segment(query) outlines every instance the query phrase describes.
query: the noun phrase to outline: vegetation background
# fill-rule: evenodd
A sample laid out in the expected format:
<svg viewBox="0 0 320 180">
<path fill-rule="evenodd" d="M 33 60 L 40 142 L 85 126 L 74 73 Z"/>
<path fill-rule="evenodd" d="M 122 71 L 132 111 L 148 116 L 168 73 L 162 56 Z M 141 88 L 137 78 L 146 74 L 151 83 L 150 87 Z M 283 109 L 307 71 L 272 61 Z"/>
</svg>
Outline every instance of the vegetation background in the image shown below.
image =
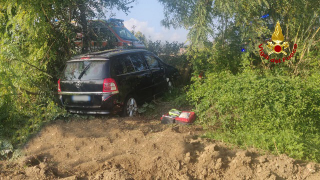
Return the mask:
<svg viewBox="0 0 320 180">
<path fill-rule="evenodd" d="M 193 74 L 190 84 L 186 87 L 186 94 L 182 94 L 193 105 L 198 116 L 198 122 L 209 129 L 213 126 L 219 127 L 217 131 L 208 132 L 207 136 L 246 147 L 251 146 L 264 149 L 276 153 L 285 153 L 295 158 L 320 162 L 320 50 L 319 20 L 320 4 L 319 0 L 289 0 L 269 2 L 265 0 L 240 0 L 232 2 L 225 0 L 158 0 L 165 8 L 165 18 L 162 23 L 167 27 L 183 27 L 189 30 L 188 40 L 189 44 L 187 52 L 184 56 L 176 56 L 174 48 L 182 47 L 176 43 L 151 42 L 136 31 L 136 36 L 145 43 L 148 49 L 164 57 L 168 63 L 174 64 L 182 69 L 189 68 L 186 74 L 192 70 Z M 56 83 L 66 60 L 77 52 L 73 42 L 76 30 L 70 21 L 74 20 L 82 25 L 84 34 L 88 33 L 87 20 L 103 16 L 103 9 L 116 7 L 126 12 L 131 8 L 131 3 L 135 0 L 85 0 L 49 1 L 37 0 L 33 1 L 12 0 L 0 2 L 0 150 L 16 147 L 25 142 L 30 135 L 38 131 L 42 123 L 50 121 L 62 116 L 67 116 L 66 112 L 57 106 Z M 290 46 L 287 52 L 291 52 L 294 44 L 299 45 L 293 58 L 283 63 L 275 64 L 261 57 L 258 46 L 271 38 L 275 25 L 279 21 L 286 41 Z M 89 51 L 89 39 L 84 39 L 83 52 Z M 198 78 L 199 72 L 204 73 L 204 78 Z M 281 55 L 270 55 L 274 58 L 283 58 Z"/>
<path fill-rule="evenodd" d="M 285 153 L 295 158 L 320 161 L 320 123 L 319 94 L 320 90 L 319 57 L 319 27 L 320 23 L 319 12 L 320 1 L 310 1 L 290 0 L 269 2 L 264 0 L 253 1 L 241 0 L 232 2 L 224 0 L 158 0 L 164 5 L 166 18 L 162 23 L 167 27 L 183 27 L 190 29 L 189 36 L 190 45 L 188 51 L 188 56 L 193 66 L 194 74 L 205 71 L 205 79 L 193 78 L 187 94 L 189 100 L 194 106 L 200 122 L 206 127 L 215 126 L 220 128 L 216 131 L 207 133 L 207 136 L 246 147 L 251 146 L 268 150 L 277 153 Z M 298 45 L 297 51 L 292 59 L 283 63 L 275 64 L 265 59 L 259 55 L 259 44 L 265 44 L 270 39 L 274 31 L 275 25 L 279 20 L 285 39 L 290 45 L 288 52 L 292 51 L 294 43 Z M 282 58 L 283 54 L 276 55 L 272 54 L 272 58 Z"/>
</svg>

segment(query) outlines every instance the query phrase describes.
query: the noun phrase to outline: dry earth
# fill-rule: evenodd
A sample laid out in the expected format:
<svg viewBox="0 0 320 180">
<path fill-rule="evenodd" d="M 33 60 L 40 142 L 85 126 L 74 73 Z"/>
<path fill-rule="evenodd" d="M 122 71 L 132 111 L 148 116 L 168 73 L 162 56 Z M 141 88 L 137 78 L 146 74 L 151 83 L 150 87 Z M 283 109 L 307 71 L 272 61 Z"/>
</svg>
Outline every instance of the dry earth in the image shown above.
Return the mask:
<svg viewBox="0 0 320 180">
<path fill-rule="evenodd" d="M 92 180 L 105 179 L 125 180 L 134 179 L 239 179 L 268 179 L 272 180 L 281 179 L 309 179 L 320 180 L 319 164 L 303 162 L 290 158 L 285 155 L 276 156 L 267 154 L 261 155 L 255 150 L 243 150 L 229 147 L 223 143 L 198 137 L 204 132 L 201 126 L 187 126 L 163 125 L 157 120 L 144 120 L 138 117 L 134 118 L 126 118 L 108 117 L 106 118 L 96 118 L 92 120 L 73 120 L 68 122 L 58 121 L 44 127 L 40 133 L 29 141 L 23 149 L 25 157 L 13 162 L 0 162 L 0 179 L 63 179 L 67 180 L 80 179 L 88 179 Z"/>
</svg>

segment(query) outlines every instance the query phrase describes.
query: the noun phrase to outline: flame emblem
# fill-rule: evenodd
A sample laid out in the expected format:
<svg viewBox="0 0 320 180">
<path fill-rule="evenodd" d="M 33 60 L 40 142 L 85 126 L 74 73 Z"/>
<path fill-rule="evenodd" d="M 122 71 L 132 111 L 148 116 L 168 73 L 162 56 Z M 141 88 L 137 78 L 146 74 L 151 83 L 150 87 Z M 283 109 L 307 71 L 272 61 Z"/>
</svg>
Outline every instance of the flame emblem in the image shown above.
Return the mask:
<svg viewBox="0 0 320 180">
<path fill-rule="evenodd" d="M 273 34 L 271 40 L 272 38 L 272 42 L 268 42 L 268 48 L 272 50 L 267 54 L 269 55 L 274 53 L 278 54 L 283 53 L 284 55 L 288 55 L 287 54 L 284 50 L 288 48 L 289 46 L 288 42 L 283 42 L 284 38 L 283 33 L 282 35 L 282 30 L 279 22 L 277 22 L 274 33 Z"/>
</svg>

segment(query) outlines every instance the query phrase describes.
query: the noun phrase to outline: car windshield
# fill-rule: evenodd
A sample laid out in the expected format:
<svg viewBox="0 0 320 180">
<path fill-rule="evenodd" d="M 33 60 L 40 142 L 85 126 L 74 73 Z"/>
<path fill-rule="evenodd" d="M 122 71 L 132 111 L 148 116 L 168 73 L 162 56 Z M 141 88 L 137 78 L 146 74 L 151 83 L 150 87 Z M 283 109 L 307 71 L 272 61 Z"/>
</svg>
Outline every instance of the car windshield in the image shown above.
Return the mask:
<svg viewBox="0 0 320 180">
<path fill-rule="evenodd" d="M 66 80 L 76 80 L 79 78 L 82 80 L 94 80 L 101 79 L 105 78 L 105 72 L 104 74 L 105 64 L 107 62 L 103 61 L 76 61 L 74 62 L 68 62 L 65 69 L 64 74 L 65 81 Z"/>
<path fill-rule="evenodd" d="M 123 39 L 126 40 L 134 41 L 138 41 L 138 40 L 130 31 L 123 27 L 112 27 L 112 28 L 116 33 L 118 35 Z"/>
</svg>

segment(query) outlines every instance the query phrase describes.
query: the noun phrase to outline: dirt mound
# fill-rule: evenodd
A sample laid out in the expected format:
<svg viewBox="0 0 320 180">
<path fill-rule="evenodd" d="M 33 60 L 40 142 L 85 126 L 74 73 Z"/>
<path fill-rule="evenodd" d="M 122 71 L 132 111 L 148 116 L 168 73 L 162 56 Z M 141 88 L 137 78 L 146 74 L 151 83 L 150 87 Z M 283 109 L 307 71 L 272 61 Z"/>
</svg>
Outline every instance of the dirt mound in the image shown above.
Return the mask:
<svg viewBox="0 0 320 180">
<path fill-rule="evenodd" d="M 26 156 L 15 163 L 0 162 L 0 179 L 56 179 L 61 178 L 70 179 L 90 179 L 94 180 L 107 179 L 122 179 L 126 180 L 133 179 L 320 179 L 319 164 L 300 162 L 286 156 L 260 155 L 255 150 L 246 150 L 232 149 L 220 142 L 199 138 L 204 131 L 200 126 L 188 126 L 162 125 L 157 121 L 144 121 L 138 118 L 111 118 L 109 119 L 99 119 L 64 122 L 59 121 L 46 127 L 26 145 L 24 151 Z"/>
</svg>

